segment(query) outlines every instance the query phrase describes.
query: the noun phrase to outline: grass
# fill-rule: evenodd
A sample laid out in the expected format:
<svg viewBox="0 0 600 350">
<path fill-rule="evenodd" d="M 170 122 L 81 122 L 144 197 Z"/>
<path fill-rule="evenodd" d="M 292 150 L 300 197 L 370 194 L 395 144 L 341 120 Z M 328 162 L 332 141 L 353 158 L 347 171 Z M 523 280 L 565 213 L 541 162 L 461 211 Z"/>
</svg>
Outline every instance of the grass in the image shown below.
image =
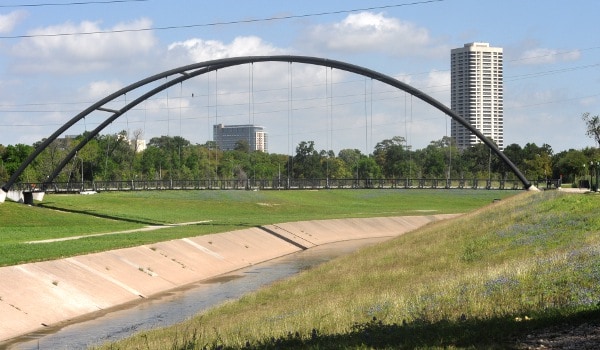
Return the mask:
<svg viewBox="0 0 600 350">
<path fill-rule="evenodd" d="M 47 195 L 43 203 L 36 206 L 29 206 L 8 202 L 0 204 L 0 215 L 2 222 L 0 229 L 0 266 L 53 259 L 180 238 L 227 231 L 254 226 L 276 223 L 314 219 L 409 215 L 421 215 L 430 211 L 434 213 L 448 213 L 467 212 L 489 203 L 496 198 L 506 198 L 520 192 L 510 191 L 457 190 L 325 190 L 321 191 L 164 191 L 108 192 L 91 196 L 71 195 Z M 90 235 L 141 228 L 148 225 L 160 225 L 211 220 L 207 223 L 167 228 L 155 231 L 97 236 Z M 88 235 L 81 239 L 41 244 L 26 244 L 31 241 L 63 238 Z"/>
<path fill-rule="evenodd" d="M 514 348 L 514 340 L 544 326 L 600 319 L 600 217 L 597 212 L 599 198 L 595 195 L 567 194 L 551 191 L 540 193 L 523 193 L 449 221 L 435 223 L 392 240 L 335 260 L 232 302 L 219 306 L 180 324 L 158 330 L 143 332 L 131 338 L 101 347 L 107 349 L 265 349 L 288 348 L 317 349 L 344 348 Z"/>
</svg>

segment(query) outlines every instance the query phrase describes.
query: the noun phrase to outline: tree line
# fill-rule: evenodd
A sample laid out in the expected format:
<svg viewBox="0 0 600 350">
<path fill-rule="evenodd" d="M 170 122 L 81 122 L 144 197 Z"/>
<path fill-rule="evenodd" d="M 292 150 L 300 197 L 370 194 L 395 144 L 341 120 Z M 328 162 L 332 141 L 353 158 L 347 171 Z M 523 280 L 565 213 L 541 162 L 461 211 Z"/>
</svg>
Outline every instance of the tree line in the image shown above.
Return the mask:
<svg viewBox="0 0 600 350">
<path fill-rule="evenodd" d="M 247 142 L 239 141 L 234 150 L 227 151 L 218 149 L 213 141 L 209 141 L 204 144 L 194 144 L 179 136 L 161 136 L 150 139 L 145 150 L 137 149 L 139 133 L 129 135 L 124 131 L 116 134 L 98 135 L 82 148 L 53 181 L 55 182 L 154 180 L 253 179 L 326 179 L 494 179 L 516 180 L 516 178 L 502 161 L 482 143 L 460 152 L 450 137 L 430 142 L 425 148 L 413 150 L 400 135 L 377 142 L 371 154 L 363 154 L 359 149 L 342 149 L 336 154 L 331 150 L 318 150 L 313 141 L 303 141 L 298 144 L 293 155 L 257 152 L 250 152 Z M 590 176 L 591 170 L 599 167 L 600 153 L 598 148 L 572 149 L 555 154 L 549 144 L 528 143 L 523 146 L 512 144 L 505 147 L 504 152 L 531 182 L 562 178 L 563 183 L 573 183 Z M 18 182 L 44 182 L 63 158 L 85 135 L 59 139 L 51 143 L 22 174 Z M 11 175 L 42 140 L 32 145 L 21 144 L 0 146 L 0 183 L 6 182 Z"/>
</svg>

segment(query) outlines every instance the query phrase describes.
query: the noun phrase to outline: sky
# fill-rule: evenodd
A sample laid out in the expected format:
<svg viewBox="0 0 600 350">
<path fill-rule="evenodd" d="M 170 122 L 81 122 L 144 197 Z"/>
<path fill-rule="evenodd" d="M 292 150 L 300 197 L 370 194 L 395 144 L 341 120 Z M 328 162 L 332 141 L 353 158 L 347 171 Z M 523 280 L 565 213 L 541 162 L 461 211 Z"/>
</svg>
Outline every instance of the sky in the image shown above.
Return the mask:
<svg viewBox="0 0 600 350">
<path fill-rule="evenodd" d="M 406 83 L 450 106 L 450 50 L 472 42 L 485 42 L 504 51 L 504 145 L 549 144 L 555 152 L 596 146 L 588 136 L 582 114 L 600 115 L 600 39 L 597 18 L 600 8 L 598 0 L 507 0 L 499 1 L 465 0 L 339 0 L 317 1 L 233 0 L 207 1 L 177 0 L 102 0 L 92 1 L 46 0 L 7 0 L 0 3 L 0 144 L 31 144 L 46 138 L 81 111 L 111 93 L 147 77 L 188 64 L 229 57 L 261 55 L 302 55 L 333 59 L 365 67 Z M 318 150 L 358 149 L 365 154 L 371 154 L 377 142 L 397 136 L 405 138 L 407 144 L 417 150 L 450 134 L 450 118 L 415 97 L 362 76 L 324 67 L 285 62 L 243 65 L 206 74 L 183 82 L 144 101 L 103 130 L 101 134 L 113 134 L 124 130 L 147 140 L 159 136 L 181 136 L 198 145 L 212 139 L 212 124 L 254 124 L 264 126 L 269 136 L 269 152 L 292 154 L 300 141 L 314 141 Z M 63 134 L 73 135 L 92 130 L 111 114 L 97 110 Z M 124 94 L 104 106 L 117 110 L 157 84 Z"/>
</svg>

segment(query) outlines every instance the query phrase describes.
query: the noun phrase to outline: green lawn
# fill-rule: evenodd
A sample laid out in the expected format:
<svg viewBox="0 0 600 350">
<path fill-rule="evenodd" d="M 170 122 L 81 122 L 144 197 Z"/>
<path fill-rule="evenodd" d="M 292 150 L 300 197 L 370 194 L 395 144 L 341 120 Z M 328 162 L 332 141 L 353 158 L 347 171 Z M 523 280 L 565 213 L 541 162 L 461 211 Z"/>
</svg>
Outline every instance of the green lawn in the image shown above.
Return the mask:
<svg viewBox="0 0 600 350">
<path fill-rule="evenodd" d="M 521 191 L 455 190 L 332 190 L 310 191 L 299 190 L 295 191 L 164 191 L 108 192 L 91 195 L 46 195 L 43 202 L 34 206 L 28 206 L 10 202 L 0 203 L 0 215 L 2 222 L 0 229 L 0 266 L 52 259 L 179 238 L 226 231 L 266 224 L 317 219 L 410 215 L 425 215 L 429 213 L 453 213 L 468 212 L 488 204 L 494 200 L 516 195 Z M 90 237 L 66 241 L 32 245 L 28 241 L 43 240 L 120 231 L 152 225 L 159 225 L 199 221 L 209 221 L 208 223 L 168 228 L 155 231 Z"/>
</svg>

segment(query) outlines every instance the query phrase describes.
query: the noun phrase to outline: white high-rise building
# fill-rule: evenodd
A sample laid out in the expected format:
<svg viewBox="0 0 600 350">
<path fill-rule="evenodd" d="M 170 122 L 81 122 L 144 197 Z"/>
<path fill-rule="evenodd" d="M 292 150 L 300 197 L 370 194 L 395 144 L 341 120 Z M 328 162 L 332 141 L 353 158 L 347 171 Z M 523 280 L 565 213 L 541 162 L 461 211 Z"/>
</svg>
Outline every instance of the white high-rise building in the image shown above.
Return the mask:
<svg viewBox="0 0 600 350">
<path fill-rule="evenodd" d="M 503 48 L 490 47 L 488 43 L 475 42 L 466 44 L 461 48 L 451 49 L 451 109 L 465 119 L 486 137 L 494 141 L 500 150 L 504 150 L 503 125 Z M 458 149 L 464 149 L 481 142 L 478 138 L 456 121 L 452 119 L 451 128 L 451 136 L 456 141 Z"/>
<path fill-rule="evenodd" d="M 234 150 L 238 141 L 247 141 L 250 151 L 259 151 L 267 153 L 268 151 L 268 147 L 267 134 L 262 126 L 257 126 L 248 124 L 242 125 L 229 125 L 217 124 L 213 126 L 213 139 L 221 150 Z"/>
</svg>

